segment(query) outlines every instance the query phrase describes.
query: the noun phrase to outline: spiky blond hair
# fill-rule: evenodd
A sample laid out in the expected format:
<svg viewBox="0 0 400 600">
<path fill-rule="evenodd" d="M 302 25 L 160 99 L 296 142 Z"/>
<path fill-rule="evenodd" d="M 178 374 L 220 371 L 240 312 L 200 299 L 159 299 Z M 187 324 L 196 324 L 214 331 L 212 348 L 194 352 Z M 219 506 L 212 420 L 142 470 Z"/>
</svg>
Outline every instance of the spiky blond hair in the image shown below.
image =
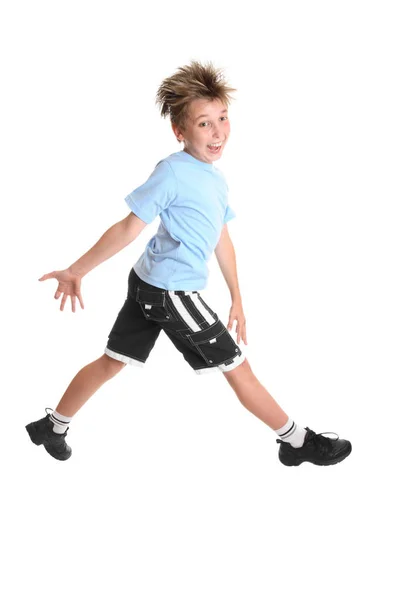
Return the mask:
<svg viewBox="0 0 400 600">
<path fill-rule="evenodd" d="M 165 118 L 169 116 L 172 123 L 176 124 L 180 129 L 184 130 L 186 121 L 189 115 L 189 107 L 192 100 L 199 99 L 209 99 L 207 100 L 219 99 L 228 108 L 230 101 L 235 99 L 230 96 L 230 92 L 236 92 L 236 89 L 228 86 L 224 78 L 222 69 L 214 67 L 210 61 L 203 65 L 198 61 L 192 60 L 189 65 L 179 67 L 173 75 L 164 79 L 158 89 L 156 97 L 156 104 L 160 106 L 161 116 Z"/>
</svg>

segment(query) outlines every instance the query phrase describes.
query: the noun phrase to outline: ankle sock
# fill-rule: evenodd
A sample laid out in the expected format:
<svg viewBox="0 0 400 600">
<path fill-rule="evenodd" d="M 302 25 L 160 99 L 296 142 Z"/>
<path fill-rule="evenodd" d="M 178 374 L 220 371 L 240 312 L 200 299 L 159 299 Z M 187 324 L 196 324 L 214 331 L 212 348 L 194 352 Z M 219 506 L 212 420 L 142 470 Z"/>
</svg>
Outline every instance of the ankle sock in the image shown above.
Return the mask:
<svg viewBox="0 0 400 600">
<path fill-rule="evenodd" d="M 50 420 L 53 424 L 53 431 L 56 433 L 61 434 L 65 433 L 66 430 L 70 423 L 72 419 L 72 417 L 68 417 L 61 414 L 56 411 L 53 411 L 49 418 Z"/>
<path fill-rule="evenodd" d="M 305 429 L 299 426 L 289 417 L 289 418 L 286 424 L 277 430 L 274 430 L 277 435 L 285 442 L 290 443 L 294 448 L 298 448 L 303 446 L 305 435 L 308 433 Z"/>
</svg>

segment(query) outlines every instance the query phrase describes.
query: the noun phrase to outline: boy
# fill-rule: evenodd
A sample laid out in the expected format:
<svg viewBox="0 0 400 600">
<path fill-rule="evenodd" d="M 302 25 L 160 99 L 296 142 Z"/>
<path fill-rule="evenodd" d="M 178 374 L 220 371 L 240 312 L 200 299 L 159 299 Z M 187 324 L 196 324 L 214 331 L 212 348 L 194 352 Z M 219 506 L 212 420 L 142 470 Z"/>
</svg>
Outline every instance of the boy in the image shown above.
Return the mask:
<svg viewBox="0 0 400 600">
<path fill-rule="evenodd" d="M 149 240 L 144 251 L 129 274 L 127 297 L 110 332 L 104 353 L 100 358 L 84 367 L 71 382 L 54 411 L 43 418 L 26 426 L 31 439 L 37 445 L 43 444 L 49 454 L 59 460 L 66 460 L 72 455 L 65 439 L 72 417 L 100 386 L 121 371 L 126 364 L 143 367 L 162 329 L 197 374 L 222 372 L 239 399 L 246 408 L 276 432 L 280 446 L 278 456 L 283 465 L 296 466 L 306 461 L 319 465 L 335 464 L 346 458 L 352 450 L 350 442 L 343 439 L 334 440 L 297 425 L 280 407 L 255 376 L 239 345 L 241 338 L 247 346 L 246 324 L 237 277 L 234 249 L 226 223 L 236 215 L 228 204 L 226 182 L 222 172 L 212 164 L 221 157 L 230 133 L 228 107 L 231 99 L 229 93 L 237 90 L 227 86 L 220 72 L 210 63 L 204 65 L 194 60 L 189 65 L 179 68 L 176 73 L 162 82 L 156 94 L 162 117 L 169 116 L 176 139 L 184 144 L 183 149 L 158 162 L 148 180 L 124 198 L 130 210 L 126 218 L 112 226 L 86 254 L 64 271 L 54 271 L 42 276 L 39 281 L 55 277 L 59 284 L 54 298 L 58 300 L 62 294 L 60 310 L 64 309 L 68 295 L 74 312 L 77 297 L 83 310 L 80 281 L 88 272 L 136 239 L 142 230 L 159 215 L 161 220 L 157 233 Z M 232 301 L 227 329 L 198 292 L 206 287 L 208 272 L 207 263 L 213 251 L 229 288 Z M 229 332 L 236 319 L 237 345 Z"/>
</svg>

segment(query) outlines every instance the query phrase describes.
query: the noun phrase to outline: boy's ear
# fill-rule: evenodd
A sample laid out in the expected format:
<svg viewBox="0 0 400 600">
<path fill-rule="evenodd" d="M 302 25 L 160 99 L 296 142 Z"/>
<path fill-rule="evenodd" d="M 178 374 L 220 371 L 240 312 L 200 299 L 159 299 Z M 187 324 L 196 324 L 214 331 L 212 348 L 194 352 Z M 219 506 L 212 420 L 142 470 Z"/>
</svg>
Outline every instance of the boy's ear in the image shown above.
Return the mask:
<svg viewBox="0 0 400 600">
<path fill-rule="evenodd" d="M 171 126 L 174 134 L 178 141 L 183 141 L 183 140 L 179 138 L 182 136 L 182 133 L 175 123 L 172 123 Z"/>
<path fill-rule="evenodd" d="M 184 137 L 186 130 L 186 123 L 182 123 L 182 124 L 183 125 L 179 126 L 175 123 L 171 122 L 171 126 L 175 135 L 177 139 L 180 139 L 180 141 L 184 141 Z"/>
</svg>

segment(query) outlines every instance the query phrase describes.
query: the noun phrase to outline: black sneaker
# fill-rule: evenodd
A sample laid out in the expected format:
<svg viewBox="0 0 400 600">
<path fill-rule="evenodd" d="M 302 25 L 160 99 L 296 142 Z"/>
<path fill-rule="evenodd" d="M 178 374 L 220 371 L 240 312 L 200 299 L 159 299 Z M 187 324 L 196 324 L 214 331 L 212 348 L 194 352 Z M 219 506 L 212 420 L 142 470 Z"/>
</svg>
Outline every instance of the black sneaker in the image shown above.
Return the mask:
<svg viewBox="0 0 400 600">
<path fill-rule="evenodd" d="M 66 444 L 65 440 L 69 427 L 67 429 L 64 434 L 59 434 L 53 431 L 53 423 L 50 419 L 50 414 L 48 413 L 45 417 L 37 421 L 31 423 L 26 426 L 26 429 L 33 443 L 37 445 L 43 444 L 47 452 L 53 457 L 59 460 L 66 460 L 71 456 L 72 452 L 71 448 Z M 49 410 L 54 410 L 46 407 L 46 411 Z"/>
<path fill-rule="evenodd" d="M 321 433 L 317 434 L 306 426 L 307 431 L 303 445 L 299 448 L 294 448 L 291 444 L 280 439 L 275 440 L 277 443 L 281 444 L 278 455 L 280 462 L 287 466 L 297 466 L 306 461 L 310 462 L 317 465 L 330 465 L 335 464 L 343 460 L 351 453 L 352 449 L 351 442 L 344 439 L 333 439 L 325 437 Z M 334 433 L 332 432 L 322 432 L 325 433 Z"/>
</svg>

